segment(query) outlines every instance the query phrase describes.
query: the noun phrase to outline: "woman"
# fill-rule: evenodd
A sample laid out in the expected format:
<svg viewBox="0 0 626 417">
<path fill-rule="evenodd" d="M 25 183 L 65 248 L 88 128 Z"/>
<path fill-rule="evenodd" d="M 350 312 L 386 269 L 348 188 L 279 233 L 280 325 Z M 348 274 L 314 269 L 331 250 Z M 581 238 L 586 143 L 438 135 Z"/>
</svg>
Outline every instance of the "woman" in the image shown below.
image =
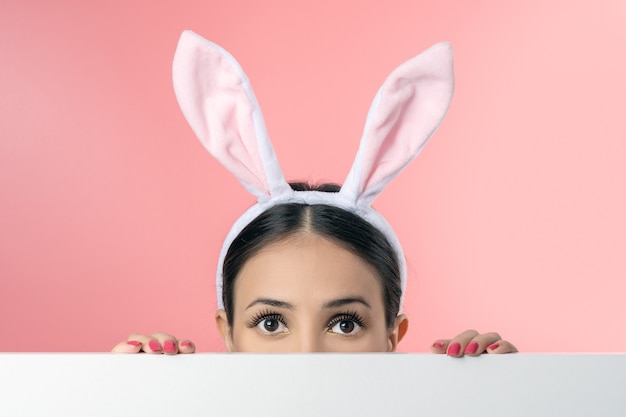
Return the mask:
<svg viewBox="0 0 626 417">
<path fill-rule="evenodd" d="M 207 150 L 234 174 L 247 190 L 257 197 L 258 202 L 241 216 L 233 226 L 224 243 L 218 264 L 217 283 L 219 309 L 215 321 L 229 352 L 393 352 L 407 331 L 409 319 L 401 311 L 406 280 L 406 267 L 401 246 L 389 223 L 370 206 L 376 196 L 419 152 L 444 117 L 452 97 L 453 77 L 451 47 L 447 44 L 438 44 L 397 68 L 382 85 L 371 108 L 357 156 L 343 186 L 327 185 L 313 188 L 301 183 L 287 184 L 267 135 L 261 113 L 247 78 L 233 57 L 220 47 L 187 30 L 181 35 L 174 61 L 174 85 L 179 105 L 192 128 Z M 433 352 L 456 356 L 515 352 L 515 347 L 495 333 L 481 334 L 468 330 L 451 340 L 437 340 L 432 347 Z M 195 350 L 193 343 L 161 332 L 151 336 L 136 334 L 114 348 L 114 352 L 190 353 Z"/>
<path fill-rule="evenodd" d="M 231 245 L 224 262 L 223 309 L 218 310 L 215 319 L 228 352 L 393 352 L 409 327 L 406 314 L 399 314 L 401 293 L 400 269 L 394 251 L 381 232 L 354 214 L 333 206 L 323 205 L 281 204 L 265 212 L 246 227 Z M 447 353 L 453 356 L 516 352 L 514 346 L 492 333 L 481 335 L 474 331 L 468 331 L 451 340 L 437 340 L 431 348 L 434 353 Z M 178 340 L 172 335 L 157 333 L 151 336 L 135 334 L 113 348 L 116 353 L 194 353 L 195 347 L 190 340 Z M 337 192 L 340 188 L 330 184 L 316 189 Z M 305 185 L 297 184 L 293 188 L 305 189 Z"/>
</svg>

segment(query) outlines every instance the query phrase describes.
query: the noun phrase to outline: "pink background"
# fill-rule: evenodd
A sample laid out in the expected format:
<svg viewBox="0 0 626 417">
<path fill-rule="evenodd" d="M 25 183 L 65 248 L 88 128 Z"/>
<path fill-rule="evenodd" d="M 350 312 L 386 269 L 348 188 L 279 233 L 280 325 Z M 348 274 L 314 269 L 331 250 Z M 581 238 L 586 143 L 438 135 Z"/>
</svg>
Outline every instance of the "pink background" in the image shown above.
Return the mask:
<svg viewBox="0 0 626 417">
<path fill-rule="evenodd" d="M 190 28 L 228 49 L 239 61 L 252 81 L 283 168 L 289 178 L 342 181 L 353 159 L 369 105 L 383 78 L 397 65 L 439 40 L 450 40 L 455 48 L 457 89 L 449 115 L 422 154 L 374 203 L 397 230 L 411 268 L 406 310 L 412 319 L 402 351 L 426 351 L 431 341 L 473 327 L 481 331 L 497 330 L 524 352 L 626 351 L 626 215 L 626 118 L 623 111 L 626 94 L 626 4 L 623 0 L 555 1 L 315 1 L 108 1 L 104 2 L 3 0 L 0 14 L 0 351 L 106 351 L 133 331 L 165 330 L 195 340 L 201 351 L 224 350 L 213 324 L 215 305 L 213 279 L 218 248 L 230 224 L 253 200 L 203 149 L 180 114 L 171 86 L 171 62 L 180 31 Z"/>
</svg>

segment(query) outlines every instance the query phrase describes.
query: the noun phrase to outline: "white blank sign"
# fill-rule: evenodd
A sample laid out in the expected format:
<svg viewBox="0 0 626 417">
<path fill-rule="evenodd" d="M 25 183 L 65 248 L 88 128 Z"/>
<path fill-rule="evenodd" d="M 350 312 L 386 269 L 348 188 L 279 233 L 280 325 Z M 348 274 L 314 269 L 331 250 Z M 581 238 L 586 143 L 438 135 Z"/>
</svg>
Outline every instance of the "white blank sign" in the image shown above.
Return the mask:
<svg viewBox="0 0 626 417">
<path fill-rule="evenodd" d="M 52 354 L 0 353 L 0 416 L 128 416 L 132 417 L 223 416 L 430 416 L 521 416 L 526 417 L 549 416 L 626 416 L 626 354 L 522 354 L 454 359 L 445 356 L 425 354 L 210 354 L 178 355 Z"/>
</svg>

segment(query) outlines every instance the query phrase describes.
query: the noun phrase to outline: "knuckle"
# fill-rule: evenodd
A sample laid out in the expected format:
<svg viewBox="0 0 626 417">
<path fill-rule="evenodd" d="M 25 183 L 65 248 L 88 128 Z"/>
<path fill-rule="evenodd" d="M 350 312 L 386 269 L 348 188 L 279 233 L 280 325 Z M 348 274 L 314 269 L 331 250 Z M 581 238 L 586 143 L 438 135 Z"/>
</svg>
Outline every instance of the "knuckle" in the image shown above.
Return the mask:
<svg viewBox="0 0 626 417">
<path fill-rule="evenodd" d="M 455 339 L 466 337 L 470 337 L 472 338 L 478 336 L 480 333 L 474 329 L 470 329 L 465 331 L 459 335 Z"/>
</svg>

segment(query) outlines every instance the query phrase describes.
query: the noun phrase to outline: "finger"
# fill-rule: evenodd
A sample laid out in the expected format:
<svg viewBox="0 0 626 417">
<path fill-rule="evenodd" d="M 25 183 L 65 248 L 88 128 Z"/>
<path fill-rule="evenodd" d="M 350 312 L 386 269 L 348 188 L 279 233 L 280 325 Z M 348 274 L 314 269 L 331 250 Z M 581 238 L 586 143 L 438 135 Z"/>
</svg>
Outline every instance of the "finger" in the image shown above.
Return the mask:
<svg viewBox="0 0 626 417">
<path fill-rule="evenodd" d="M 448 346 L 450 342 L 450 340 L 444 339 L 438 339 L 430 346 L 431 353 L 438 354 L 445 354 L 447 351 Z"/>
<path fill-rule="evenodd" d="M 178 341 L 178 352 L 182 354 L 187 354 L 194 353 L 196 349 L 195 344 L 190 340 L 186 339 L 182 339 Z"/>
<path fill-rule="evenodd" d="M 473 338 L 480 334 L 475 330 L 468 330 L 462 333 L 461 333 L 451 340 L 449 344 L 446 352 L 449 356 L 456 357 L 462 357 L 467 346 Z"/>
<path fill-rule="evenodd" d="M 151 335 L 159 342 L 162 347 L 165 354 L 173 355 L 178 353 L 178 342 L 175 336 L 167 333 L 160 332 L 156 332 Z"/>
<path fill-rule="evenodd" d="M 484 353 L 487 347 L 488 346 L 493 344 L 502 339 L 498 333 L 493 332 L 489 332 L 491 333 L 480 334 L 473 338 L 467 345 L 464 351 L 464 354 L 472 356 L 476 356 Z"/>
<path fill-rule="evenodd" d="M 487 347 L 486 352 L 490 354 L 498 354 L 517 353 L 518 351 L 516 347 L 508 341 L 504 340 L 499 340 L 491 344 Z"/>
<path fill-rule="evenodd" d="M 147 335 L 134 333 L 129 336 L 127 342 L 133 342 L 135 341 L 141 343 L 141 349 L 143 352 L 150 353 L 159 354 L 163 352 L 162 345 L 156 339 L 152 337 Z"/>
<path fill-rule="evenodd" d="M 142 344 L 137 341 L 122 341 L 113 347 L 112 352 L 115 353 L 130 353 L 132 354 L 140 352 L 142 348 Z"/>
</svg>

